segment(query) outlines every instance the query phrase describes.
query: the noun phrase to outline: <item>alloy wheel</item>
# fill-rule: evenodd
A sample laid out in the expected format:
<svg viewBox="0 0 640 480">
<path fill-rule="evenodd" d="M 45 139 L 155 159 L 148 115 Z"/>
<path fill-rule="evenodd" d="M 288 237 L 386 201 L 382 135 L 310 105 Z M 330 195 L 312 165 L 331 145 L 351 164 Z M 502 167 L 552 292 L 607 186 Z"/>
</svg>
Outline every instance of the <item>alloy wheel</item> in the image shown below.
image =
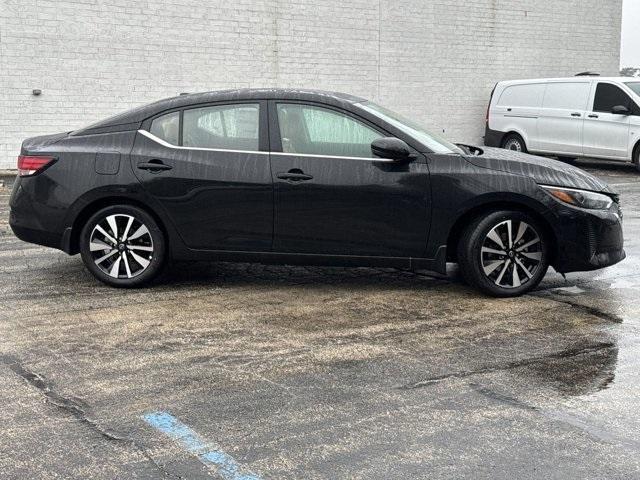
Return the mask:
<svg viewBox="0 0 640 480">
<path fill-rule="evenodd" d="M 146 225 L 131 215 L 125 214 L 113 214 L 105 217 L 95 225 L 90 236 L 89 251 L 96 266 L 104 273 L 115 279 L 131 279 L 143 273 L 149 266 L 153 258 L 154 246 L 150 231 Z"/>
<path fill-rule="evenodd" d="M 543 247 L 541 237 L 533 226 L 523 221 L 506 220 L 493 227 L 486 236 L 483 242 L 481 250 L 481 261 L 482 269 L 487 278 L 501 288 L 511 289 L 518 288 L 527 283 L 534 277 L 543 260 Z"/>
</svg>

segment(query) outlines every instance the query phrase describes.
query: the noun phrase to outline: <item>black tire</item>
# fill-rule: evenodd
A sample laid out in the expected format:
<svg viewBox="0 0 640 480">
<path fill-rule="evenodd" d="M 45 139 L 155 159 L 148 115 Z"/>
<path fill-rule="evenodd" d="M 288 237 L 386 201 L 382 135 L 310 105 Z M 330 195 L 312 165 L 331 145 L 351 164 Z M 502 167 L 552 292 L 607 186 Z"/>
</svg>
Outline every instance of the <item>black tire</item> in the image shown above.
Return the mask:
<svg viewBox="0 0 640 480">
<path fill-rule="evenodd" d="M 150 282 L 161 272 L 166 260 L 166 242 L 163 233 L 152 216 L 138 207 L 127 205 L 113 205 L 96 212 L 85 224 L 80 235 L 80 253 L 86 267 L 97 279 L 111 286 L 124 288 L 141 286 Z M 125 238 L 125 234 L 130 238 Z"/>
<path fill-rule="evenodd" d="M 505 136 L 501 144 L 501 148 L 505 149 L 519 152 L 524 153 L 528 153 L 526 145 L 523 139 L 519 134 L 512 133 Z"/>
<path fill-rule="evenodd" d="M 523 212 L 506 210 L 489 212 L 476 218 L 463 232 L 458 244 L 458 262 L 461 273 L 467 283 L 492 296 L 499 297 L 513 297 L 522 295 L 536 288 L 548 270 L 549 262 L 549 247 L 545 231 L 536 219 Z M 512 248 L 509 248 L 508 236 L 509 228 L 508 222 L 511 222 Z M 503 251 L 505 255 L 488 253 L 483 247 L 490 250 Z M 528 225 L 521 236 L 520 232 L 522 223 Z M 492 239 L 498 235 L 501 245 Z M 515 267 L 516 273 L 512 273 Z"/>
<path fill-rule="evenodd" d="M 636 170 L 640 171 L 640 144 L 635 147 L 633 155 L 633 163 L 636 169 Z"/>
</svg>

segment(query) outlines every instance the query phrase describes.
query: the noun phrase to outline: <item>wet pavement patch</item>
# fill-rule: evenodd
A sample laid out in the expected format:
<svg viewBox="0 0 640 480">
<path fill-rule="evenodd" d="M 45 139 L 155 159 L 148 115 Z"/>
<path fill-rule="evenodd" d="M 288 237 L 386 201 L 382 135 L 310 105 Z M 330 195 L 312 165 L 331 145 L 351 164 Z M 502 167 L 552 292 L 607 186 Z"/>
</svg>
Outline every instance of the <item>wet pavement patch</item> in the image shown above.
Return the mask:
<svg viewBox="0 0 640 480">
<path fill-rule="evenodd" d="M 216 263 L 178 264 L 158 286 L 136 290 L 114 290 L 94 282 L 77 257 L 20 242 L 8 229 L 8 189 L 0 186 L 0 406 L 0 476 L 11 478 L 301 478 L 434 479 L 443 478 L 508 479 L 517 478 L 636 479 L 640 470 L 640 295 L 640 177 L 632 167 L 584 164 L 620 191 L 625 215 L 626 261 L 602 271 L 561 276 L 551 271 L 535 293 L 516 299 L 489 299 L 460 283 L 453 265 L 448 277 L 386 269 L 298 267 Z"/>
</svg>

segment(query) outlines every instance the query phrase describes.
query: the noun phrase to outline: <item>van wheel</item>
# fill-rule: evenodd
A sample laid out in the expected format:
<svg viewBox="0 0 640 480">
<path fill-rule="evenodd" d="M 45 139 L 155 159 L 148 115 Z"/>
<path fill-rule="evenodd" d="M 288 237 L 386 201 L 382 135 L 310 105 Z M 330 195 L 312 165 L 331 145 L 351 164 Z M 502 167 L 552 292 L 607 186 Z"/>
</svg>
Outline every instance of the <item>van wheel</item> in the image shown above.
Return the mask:
<svg viewBox="0 0 640 480">
<path fill-rule="evenodd" d="M 146 212 L 139 208 L 128 205 L 115 205 L 101 210 L 94 214 L 83 227 L 80 237 L 80 249 L 82 258 L 88 270 L 100 281 L 114 287 L 136 287 L 147 283 L 156 277 L 163 267 L 165 259 L 166 243 L 163 234 L 154 219 Z"/>
<path fill-rule="evenodd" d="M 503 139 L 502 146 L 503 149 L 525 153 L 527 153 L 526 145 L 524 141 L 520 135 L 512 133 L 508 135 Z"/>
<path fill-rule="evenodd" d="M 633 158 L 633 162 L 637 170 L 640 171 L 640 144 L 635 148 Z"/>
<path fill-rule="evenodd" d="M 531 216 L 523 212 L 503 210 L 490 212 L 477 218 L 464 231 L 458 245 L 458 260 L 461 273 L 467 283 L 492 296 L 499 297 L 513 297 L 522 295 L 535 288 L 546 274 L 549 264 L 549 248 L 543 227 Z"/>
</svg>

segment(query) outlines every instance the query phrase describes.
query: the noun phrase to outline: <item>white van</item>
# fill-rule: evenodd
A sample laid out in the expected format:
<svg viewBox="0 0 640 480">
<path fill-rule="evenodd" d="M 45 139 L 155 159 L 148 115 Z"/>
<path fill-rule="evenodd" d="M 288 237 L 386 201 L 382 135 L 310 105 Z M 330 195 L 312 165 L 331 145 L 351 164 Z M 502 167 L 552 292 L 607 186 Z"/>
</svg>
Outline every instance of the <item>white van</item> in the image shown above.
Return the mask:
<svg viewBox="0 0 640 480">
<path fill-rule="evenodd" d="M 564 161 L 580 157 L 589 157 L 633 162 L 640 171 L 640 80 L 629 77 L 601 77 L 582 74 L 571 78 L 508 81 L 498 83 L 493 91 L 487 115 L 485 145 L 519 151 L 557 156 Z"/>
</svg>

